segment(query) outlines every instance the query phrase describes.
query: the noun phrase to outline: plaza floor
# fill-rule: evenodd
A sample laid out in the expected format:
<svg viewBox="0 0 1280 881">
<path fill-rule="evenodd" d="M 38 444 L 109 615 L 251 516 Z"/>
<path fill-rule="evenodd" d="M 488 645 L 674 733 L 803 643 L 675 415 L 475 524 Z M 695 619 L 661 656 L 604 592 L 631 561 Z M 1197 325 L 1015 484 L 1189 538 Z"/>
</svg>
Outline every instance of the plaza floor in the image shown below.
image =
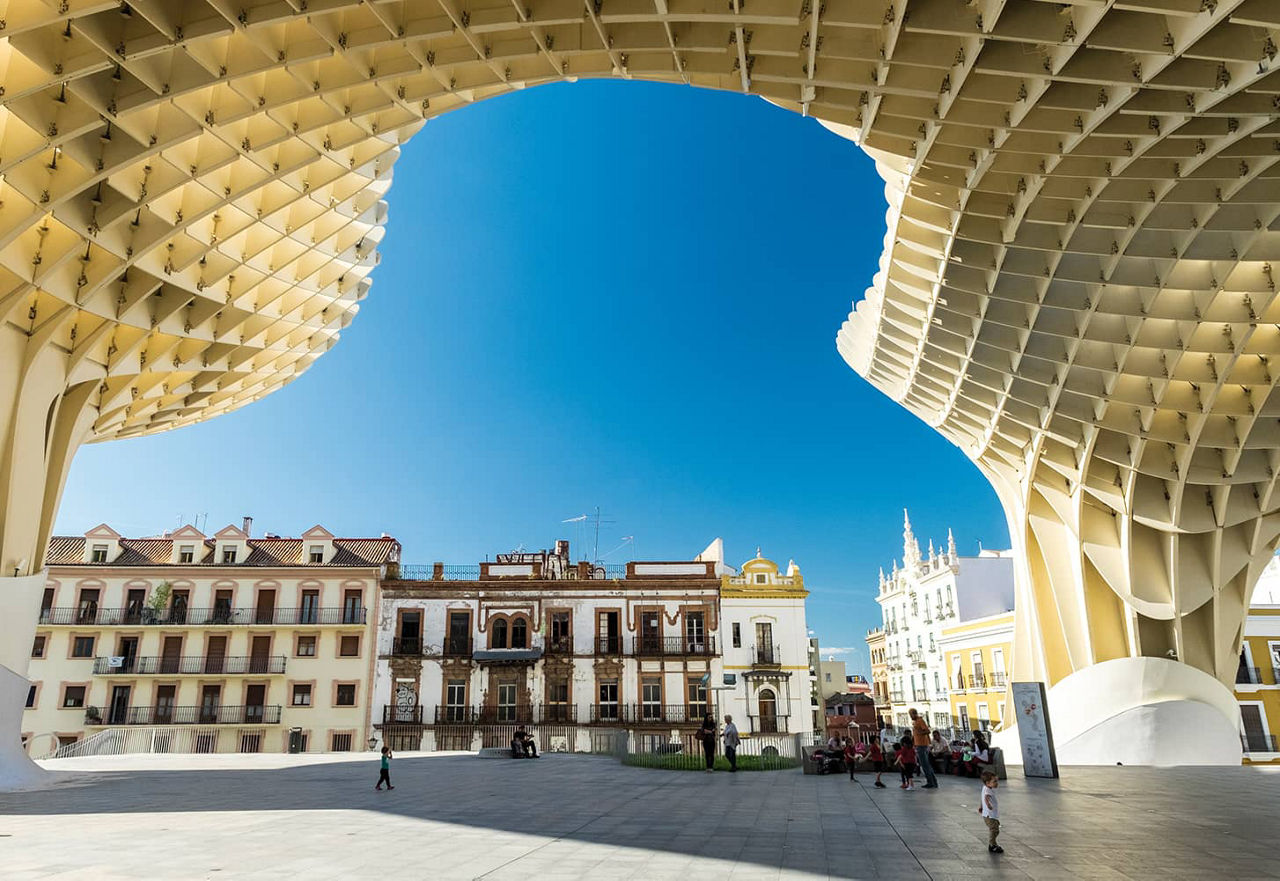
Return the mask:
<svg viewBox="0 0 1280 881">
<path fill-rule="evenodd" d="M 949 879 L 957 878 L 1134 879 L 1280 878 L 1273 830 L 1280 803 L 1280 769 L 1066 768 L 1061 781 L 1025 780 L 1015 768 L 1000 790 L 1004 855 L 987 854 L 974 781 L 944 778 L 938 790 L 871 789 L 871 777 L 804 776 L 799 771 L 712 774 L 631 768 L 602 757 L 554 755 L 534 761 L 483 760 L 464 754 L 401 755 L 393 763 L 394 792 L 374 792 L 377 764 L 373 756 L 139 756 L 53 761 L 57 781 L 43 790 L 0 795 L 0 876 L 6 881 L 29 879 L 351 879 L 631 879 L 687 881 L 838 878 Z"/>
</svg>

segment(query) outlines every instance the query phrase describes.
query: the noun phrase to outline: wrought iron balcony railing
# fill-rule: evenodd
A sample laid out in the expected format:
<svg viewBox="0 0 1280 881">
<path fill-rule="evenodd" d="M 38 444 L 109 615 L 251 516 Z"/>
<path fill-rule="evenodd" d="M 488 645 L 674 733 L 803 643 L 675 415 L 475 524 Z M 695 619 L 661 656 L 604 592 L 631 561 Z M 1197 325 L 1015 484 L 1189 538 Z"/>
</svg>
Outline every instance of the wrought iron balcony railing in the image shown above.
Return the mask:
<svg viewBox="0 0 1280 881">
<path fill-rule="evenodd" d="M 1002 672 L 994 672 L 987 675 L 987 688 L 1004 688 L 1007 684 L 1007 675 Z"/>
<path fill-rule="evenodd" d="M 608 656 L 624 654 L 623 645 L 623 639 L 619 636 L 598 636 L 595 640 L 595 654 Z"/>
<path fill-rule="evenodd" d="M 280 705 L 244 705 L 178 706 L 159 705 L 151 706 L 110 707 L 102 708 L 91 706 L 85 708 L 85 724 L 92 726 L 136 725 L 263 724 L 279 724 L 281 713 Z"/>
<path fill-rule="evenodd" d="M 980 689 L 986 687 L 986 678 L 985 674 L 976 674 L 968 676 L 968 684 L 970 688 L 976 688 Z"/>
<path fill-rule="evenodd" d="M 765 716 L 748 714 L 749 727 L 750 733 L 763 734 L 788 733 L 788 716 L 784 715 Z"/>
<path fill-rule="evenodd" d="M 423 708 L 420 704 L 412 707 L 397 707 L 388 705 L 383 707 L 382 724 L 423 724 Z"/>
<path fill-rule="evenodd" d="M 707 656 L 716 654 L 714 636 L 701 636 L 697 637 L 685 636 L 650 637 L 641 636 L 634 640 L 634 654 L 639 657 L 674 656 Z"/>
<path fill-rule="evenodd" d="M 756 644 L 753 648 L 752 660 L 754 665 L 769 666 L 781 666 L 781 656 L 780 647 L 775 644 Z"/>
<path fill-rule="evenodd" d="M 95 657 L 94 675 L 130 675 L 207 674 L 231 675 L 252 674 L 283 674 L 286 670 L 287 656 L 214 656 L 149 657 Z"/>
<path fill-rule="evenodd" d="M 529 705 L 516 705 L 475 707 L 471 706 L 436 706 L 434 716 L 436 724 L 500 724 L 513 723 L 532 724 L 534 720 L 533 708 Z"/>
<path fill-rule="evenodd" d="M 81 607 L 52 607 L 41 609 L 39 624 L 54 626 L 162 626 L 353 625 L 366 623 L 367 613 L 365 607 L 312 607 L 263 609 L 216 606 L 211 608 L 173 607 L 161 610 L 134 607 L 114 608 L 85 606 Z"/>
<path fill-rule="evenodd" d="M 652 703 L 638 704 L 595 704 L 591 706 L 590 721 L 594 724 L 612 724 L 635 725 L 657 724 L 674 725 L 697 725 L 701 723 L 707 710 L 705 705 L 667 705 Z"/>
</svg>

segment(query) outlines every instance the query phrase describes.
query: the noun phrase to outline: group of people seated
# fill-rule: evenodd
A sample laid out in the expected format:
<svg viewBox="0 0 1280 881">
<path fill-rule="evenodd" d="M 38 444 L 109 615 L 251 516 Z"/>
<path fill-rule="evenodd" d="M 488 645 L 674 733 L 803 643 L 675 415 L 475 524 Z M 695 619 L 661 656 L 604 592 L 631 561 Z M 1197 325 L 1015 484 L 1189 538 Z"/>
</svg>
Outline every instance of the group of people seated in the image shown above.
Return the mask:
<svg viewBox="0 0 1280 881">
<path fill-rule="evenodd" d="M 522 724 L 515 732 L 511 741 L 511 752 L 513 758 L 537 758 L 538 754 L 536 745 L 531 735 Z"/>
<path fill-rule="evenodd" d="M 972 732 L 972 740 L 965 740 L 958 737 L 947 740 L 939 730 L 933 730 L 929 747 L 929 755 L 936 773 L 978 778 L 992 760 L 990 748 L 984 733 L 980 731 Z M 868 744 L 856 743 L 847 737 L 842 738 L 833 734 L 829 738 L 823 751 L 828 759 L 841 760 L 848 769 L 870 760 Z M 902 747 L 912 750 L 912 736 L 909 732 L 900 737 L 895 737 L 887 726 L 880 734 L 883 756 L 888 760 Z"/>
</svg>

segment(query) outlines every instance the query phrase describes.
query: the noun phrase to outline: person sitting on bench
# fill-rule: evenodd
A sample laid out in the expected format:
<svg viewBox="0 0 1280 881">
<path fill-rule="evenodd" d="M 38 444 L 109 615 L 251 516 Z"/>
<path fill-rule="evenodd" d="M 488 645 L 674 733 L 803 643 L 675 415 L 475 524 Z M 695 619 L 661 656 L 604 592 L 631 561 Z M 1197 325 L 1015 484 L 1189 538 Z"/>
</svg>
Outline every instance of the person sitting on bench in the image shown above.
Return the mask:
<svg viewBox="0 0 1280 881">
<path fill-rule="evenodd" d="M 536 745 L 532 737 L 523 725 L 518 728 L 513 737 L 512 744 L 512 749 L 513 757 L 518 758 L 537 758 L 538 756 Z"/>
</svg>

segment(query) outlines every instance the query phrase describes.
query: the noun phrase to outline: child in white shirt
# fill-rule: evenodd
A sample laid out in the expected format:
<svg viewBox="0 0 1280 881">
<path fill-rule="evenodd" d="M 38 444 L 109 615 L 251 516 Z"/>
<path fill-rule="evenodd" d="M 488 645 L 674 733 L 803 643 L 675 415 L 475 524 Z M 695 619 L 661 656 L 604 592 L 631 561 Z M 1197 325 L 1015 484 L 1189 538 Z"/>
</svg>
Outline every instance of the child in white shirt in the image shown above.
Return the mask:
<svg viewBox="0 0 1280 881">
<path fill-rule="evenodd" d="M 988 828 L 988 852 L 993 853 L 1004 853 L 1003 849 L 997 842 L 1000 829 L 998 806 L 995 791 L 998 787 L 998 777 L 994 771 L 987 770 L 981 773 L 981 777 L 983 784 L 980 806 L 978 810 Z"/>
</svg>

